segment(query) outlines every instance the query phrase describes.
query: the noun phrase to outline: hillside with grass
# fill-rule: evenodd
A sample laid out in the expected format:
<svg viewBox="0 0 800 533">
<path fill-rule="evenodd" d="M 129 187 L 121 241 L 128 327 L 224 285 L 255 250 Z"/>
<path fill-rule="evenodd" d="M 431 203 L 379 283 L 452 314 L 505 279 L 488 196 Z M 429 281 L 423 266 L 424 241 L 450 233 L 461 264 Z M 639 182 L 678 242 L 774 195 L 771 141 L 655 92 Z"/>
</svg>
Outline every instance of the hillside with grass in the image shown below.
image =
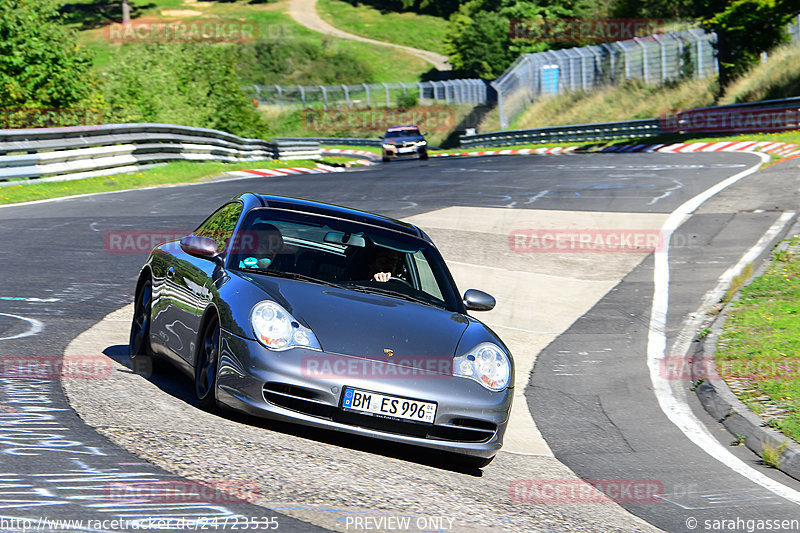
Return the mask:
<svg viewBox="0 0 800 533">
<path fill-rule="evenodd" d="M 180 21 L 188 24 L 206 21 L 232 20 L 255 25 L 254 40 L 237 45 L 241 52 L 237 67 L 243 84 L 312 84 L 371 83 L 405 81 L 419 81 L 431 68 L 425 61 L 401 51 L 393 52 L 391 61 L 386 61 L 386 47 L 324 36 L 299 25 L 288 15 L 286 2 L 266 3 L 251 3 L 246 0 L 227 2 L 187 2 L 179 0 L 132 0 L 133 22 L 139 21 L 172 23 Z M 117 54 L 125 48 L 142 46 L 143 43 L 110 43 L 108 26 L 114 20 L 119 19 L 118 2 L 114 10 L 98 11 L 97 2 L 90 0 L 74 0 L 61 6 L 61 10 L 65 15 L 70 27 L 78 31 L 80 42 L 93 51 L 95 67 L 100 73 L 115 62 Z M 425 27 L 428 22 L 413 22 L 414 26 Z"/>
<path fill-rule="evenodd" d="M 447 27 L 447 19 L 440 17 L 410 12 L 381 11 L 373 7 L 360 4 L 356 6 L 341 0 L 318 0 L 317 11 L 324 20 L 337 28 L 344 29 L 351 33 L 364 37 L 427 50 L 445 55 L 444 41 Z"/>
<path fill-rule="evenodd" d="M 691 108 L 800 96 L 800 47 L 791 44 L 779 47 L 770 52 L 767 61 L 756 65 L 735 81 L 720 96 L 717 78 L 681 81 L 662 85 L 648 85 L 635 79 L 619 86 L 591 92 L 577 91 L 548 97 L 544 96 L 533 103 L 514 120 L 510 129 L 526 129 L 562 125 L 618 121 L 653 118 Z M 499 129 L 499 118 L 496 110 L 489 114 L 479 127 L 480 131 L 494 131 Z"/>
</svg>

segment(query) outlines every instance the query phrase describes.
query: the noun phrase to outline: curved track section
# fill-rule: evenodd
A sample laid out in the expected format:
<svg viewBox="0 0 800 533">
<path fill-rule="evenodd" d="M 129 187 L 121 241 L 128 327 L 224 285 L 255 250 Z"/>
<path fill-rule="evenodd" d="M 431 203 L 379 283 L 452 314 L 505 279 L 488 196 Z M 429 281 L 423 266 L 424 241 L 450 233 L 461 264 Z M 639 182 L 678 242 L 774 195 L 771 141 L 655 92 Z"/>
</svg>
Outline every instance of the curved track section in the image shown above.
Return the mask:
<svg viewBox="0 0 800 533">
<path fill-rule="evenodd" d="M 106 361 L 104 371 L 87 376 L 73 375 L 62 384 L 82 421 L 69 410 L 58 383 L 50 379 L 2 379 L 3 432 L 13 431 L 21 424 L 59 436 L 27 448 L 33 455 L 19 455 L 6 443 L 4 463 L 35 496 L 4 495 L 20 516 L 144 516 L 164 500 L 120 501 L 100 489 L 139 474 L 180 485 L 188 479 L 244 497 L 234 502 L 221 496 L 193 504 L 214 504 L 221 516 L 276 516 L 282 529 L 309 530 L 313 524 L 336 530 L 353 529 L 355 524 L 385 531 L 409 519 L 409 530 L 610 531 L 651 531 L 651 526 L 590 490 L 561 461 L 587 480 L 653 481 L 668 498 L 616 500 L 662 529 L 683 530 L 697 503 L 676 502 L 675 494 L 701 493 L 706 516 L 730 517 L 745 501 L 754 516 L 795 517 L 798 508 L 723 466 L 683 437 L 658 408 L 647 378 L 646 347 L 652 283 L 652 255 L 634 246 L 628 253 L 537 249 L 530 236 L 567 229 L 601 235 L 657 232 L 678 205 L 758 161 L 748 154 L 611 154 L 599 156 L 452 159 L 447 161 L 411 162 L 343 174 L 267 178 L 135 191 L 0 209 L 0 226 L 7 238 L 5 269 L 16 282 L 14 299 L 0 300 L 0 312 L 42 322 L 37 335 L 0 341 L 4 362 L 67 353 L 67 359 Z M 243 190 L 307 197 L 379 212 L 419 223 L 438 243 L 462 289 L 475 285 L 496 294 L 498 309 L 482 316 L 511 346 L 518 368 L 517 396 L 505 449 L 484 472 L 452 469 L 437 454 L 221 413 L 207 414 L 194 407 L 189 384 L 164 372 L 143 379 L 124 366 L 130 308 L 136 275 L 146 255 L 137 246 L 113 248 L 109 235 L 184 231 L 197 225 L 212 208 Z M 765 204 L 775 199 L 760 181 L 772 179 L 784 189 L 792 179 L 776 170 L 723 192 L 679 228 L 679 235 L 696 245 L 673 250 L 668 335 L 673 337 L 721 272 L 737 260 L 796 198 L 785 194 L 768 210 Z M 22 321 L 2 318 L 0 332 L 23 328 Z M 173 517 L 190 511 L 166 505 Z M 701 484 L 692 484 L 712 479 L 716 493 Z M 529 388 L 525 383 L 540 351 Z M 761 205 L 741 214 L 744 203 Z"/>
</svg>

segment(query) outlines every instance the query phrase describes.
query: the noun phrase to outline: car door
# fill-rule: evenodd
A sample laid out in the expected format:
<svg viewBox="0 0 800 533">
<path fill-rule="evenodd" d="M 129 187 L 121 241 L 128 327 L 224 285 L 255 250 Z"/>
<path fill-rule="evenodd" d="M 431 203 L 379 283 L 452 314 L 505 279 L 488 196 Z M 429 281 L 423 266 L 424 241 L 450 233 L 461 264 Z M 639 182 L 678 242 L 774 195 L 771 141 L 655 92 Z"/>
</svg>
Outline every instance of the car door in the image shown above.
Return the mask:
<svg viewBox="0 0 800 533">
<path fill-rule="evenodd" d="M 168 347 L 180 357 L 192 365 L 194 361 L 201 319 L 211 301 L 213 277 L 221 267 L 218 263 L 211 259 L 195 257 L 179 249 L 175 253 L 172 265 L 166 274 L 166 287 L 173 312 L 169 313 L 169 322 L 162 325 Z M 231 237 L 242 211 L 242 204 L 238 202 L 231 202 L 218 210 L 202 223 L 192 234 L 213 238 L 217 243 L 218 252 L 224 252 Z"/>
</svg>

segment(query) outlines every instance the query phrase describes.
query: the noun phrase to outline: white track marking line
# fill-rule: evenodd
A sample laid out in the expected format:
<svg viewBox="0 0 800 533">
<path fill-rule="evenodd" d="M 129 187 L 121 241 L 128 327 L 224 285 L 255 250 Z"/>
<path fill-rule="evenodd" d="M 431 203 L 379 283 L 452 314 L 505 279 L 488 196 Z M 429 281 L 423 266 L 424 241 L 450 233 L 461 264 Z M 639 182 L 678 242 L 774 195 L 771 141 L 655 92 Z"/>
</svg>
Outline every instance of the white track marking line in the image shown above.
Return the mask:
<svg viewBox="0 0 800 533">
<path fill-rule="evenodd" d="M 662 251 L 655 252 L 654 279 L 654 291 L 647 346 L 647 360 L 655 395 L 663 412 L 689 439 L 704 451 L 737 473 L 791 502 L 800 504 L 800 492 L 781 484 L 749 466 L 734 455 L 717 441 L 699 419 L 692 413 L 691 408 L 676 397 L 667 379 L 661 375 L 661 362 L 666 354 L 666 324 L 669 295 L 669 242 L 672 234 L 688 216 L 707 200 L 743 178 L 757 171 L 763 163 L 769 160 L 769 155 L 755 153 L 762 159 L 761 163 L 726 179 L 684 203 L 672 213 L 662 227 L 662 233 L 667 244 Z M 758 255 L 758 244 L 744 256 Z"/>
<path fill-rule="evenodd" d="M 31 327 L 27 331 L 17 335 L 9 337 L 0 337 L 0 341 L 17 339 L 35 335 L 43 331 L 44 325 L 41 321 L 34 319 L 17 315 L 5 313 L 0 313 L 0 316 L 4 316 L 18 319 L 29 323 Z"/>
</svg>

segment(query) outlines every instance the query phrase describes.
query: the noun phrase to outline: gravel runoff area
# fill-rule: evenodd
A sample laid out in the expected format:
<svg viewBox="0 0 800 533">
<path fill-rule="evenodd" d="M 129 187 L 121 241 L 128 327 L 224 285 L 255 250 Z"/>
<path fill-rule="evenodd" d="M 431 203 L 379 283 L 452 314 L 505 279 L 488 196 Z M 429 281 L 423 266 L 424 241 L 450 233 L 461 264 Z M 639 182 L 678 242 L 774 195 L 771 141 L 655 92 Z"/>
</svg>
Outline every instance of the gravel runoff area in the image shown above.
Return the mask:
<svg viewBox="0 0 800 533">
<path fill-rule="evenodd" d="M 583 484 L 569 469 L 550 456 L 524 456 L 502 452 L 480 475 L 438 468 L 432 460 L 422 464 L 406 459 L 373 453 L 303 436 L 314 432 L 301 428 L 288 429 L 227 413 L 213 414 L 198 409 L 187 398 L 191 391 L 190 381 L 154 375 L 149 381 L 123 364 L 132 309 L 132 304 L 115 312 L 73 340 L 64 357 L 99 356 L 104 348 L 111 356 L 113 370 L 105 379 L 72 379 L 61 381 L 70 405 L 83 420 L 109 439 L 145 460 L 190 479 L 206 483 L 244 482 L 258 485 L 254 503 L 335 530 L 346 531 L 344 516 L 401 516 L 420 517 L 454 517 L 451 530 L 468 532 L 499 531 L 659 531 L 613 503 L 519 503 L 512 501 L 508 486 L 514 480 L 551 479 Z"/>
<path fill-rule="evenodd" d="M 553 457 L 530 416 L 523 393 L 536 352 L 565 329 L 639 262 L 645 254 L 624 254 L 599 266 L 573 254 L 549 254 L 536 260 L 502 253 L 512 227 L 558 227 L 560 212 L 454 207 L 411 217 L 438 241 L 459 285 L 482 287 L 507 304 L 479 317 L 498 329 L 515 355 L 518 373 L 514 408 L 504 450 L 481 472 L 447 469 L 441 456 L 414 448 L 224 413 L 207 413 L 195 407 L 190 380 L 173 377 L 176 371 L 145 377 L 132 373 L 127 366 L 127 346 L 132 305 L 116 311 L 72 341 L 65 352 L 67 357 L 109 357 L 114 369 L 102 379 L 74 379 L 61 382 L 71 406 L 87 424 L 134 454 L 169 471 L 202 482 L 242 482 L 258 485 L 255 503 L 333 530 L 347 530 L 346 517 L 412 517 L 412 525 L 437 517 L 455 519 L 450 527 L 429 527 L 424 529 L 456 531 L 658 531 L 617 504 L 592 497 L 566 503 L 569 497 L 554 497 L 559 503 L 535 503 L 515 489 L 531 480 L 582 494 L 593 489 Z M 570 218 L 607 227 L 629 227 L 634 220 L 643 227 L 660 227 L 661 215 L 569 212 Z M 475 216 L 484 222 L 484 232 L 463 231 Z M 526 331 L 532 323 L 548 333 Z M 561 277 L 548 275 L 558 263 Z"/>
</svg>

